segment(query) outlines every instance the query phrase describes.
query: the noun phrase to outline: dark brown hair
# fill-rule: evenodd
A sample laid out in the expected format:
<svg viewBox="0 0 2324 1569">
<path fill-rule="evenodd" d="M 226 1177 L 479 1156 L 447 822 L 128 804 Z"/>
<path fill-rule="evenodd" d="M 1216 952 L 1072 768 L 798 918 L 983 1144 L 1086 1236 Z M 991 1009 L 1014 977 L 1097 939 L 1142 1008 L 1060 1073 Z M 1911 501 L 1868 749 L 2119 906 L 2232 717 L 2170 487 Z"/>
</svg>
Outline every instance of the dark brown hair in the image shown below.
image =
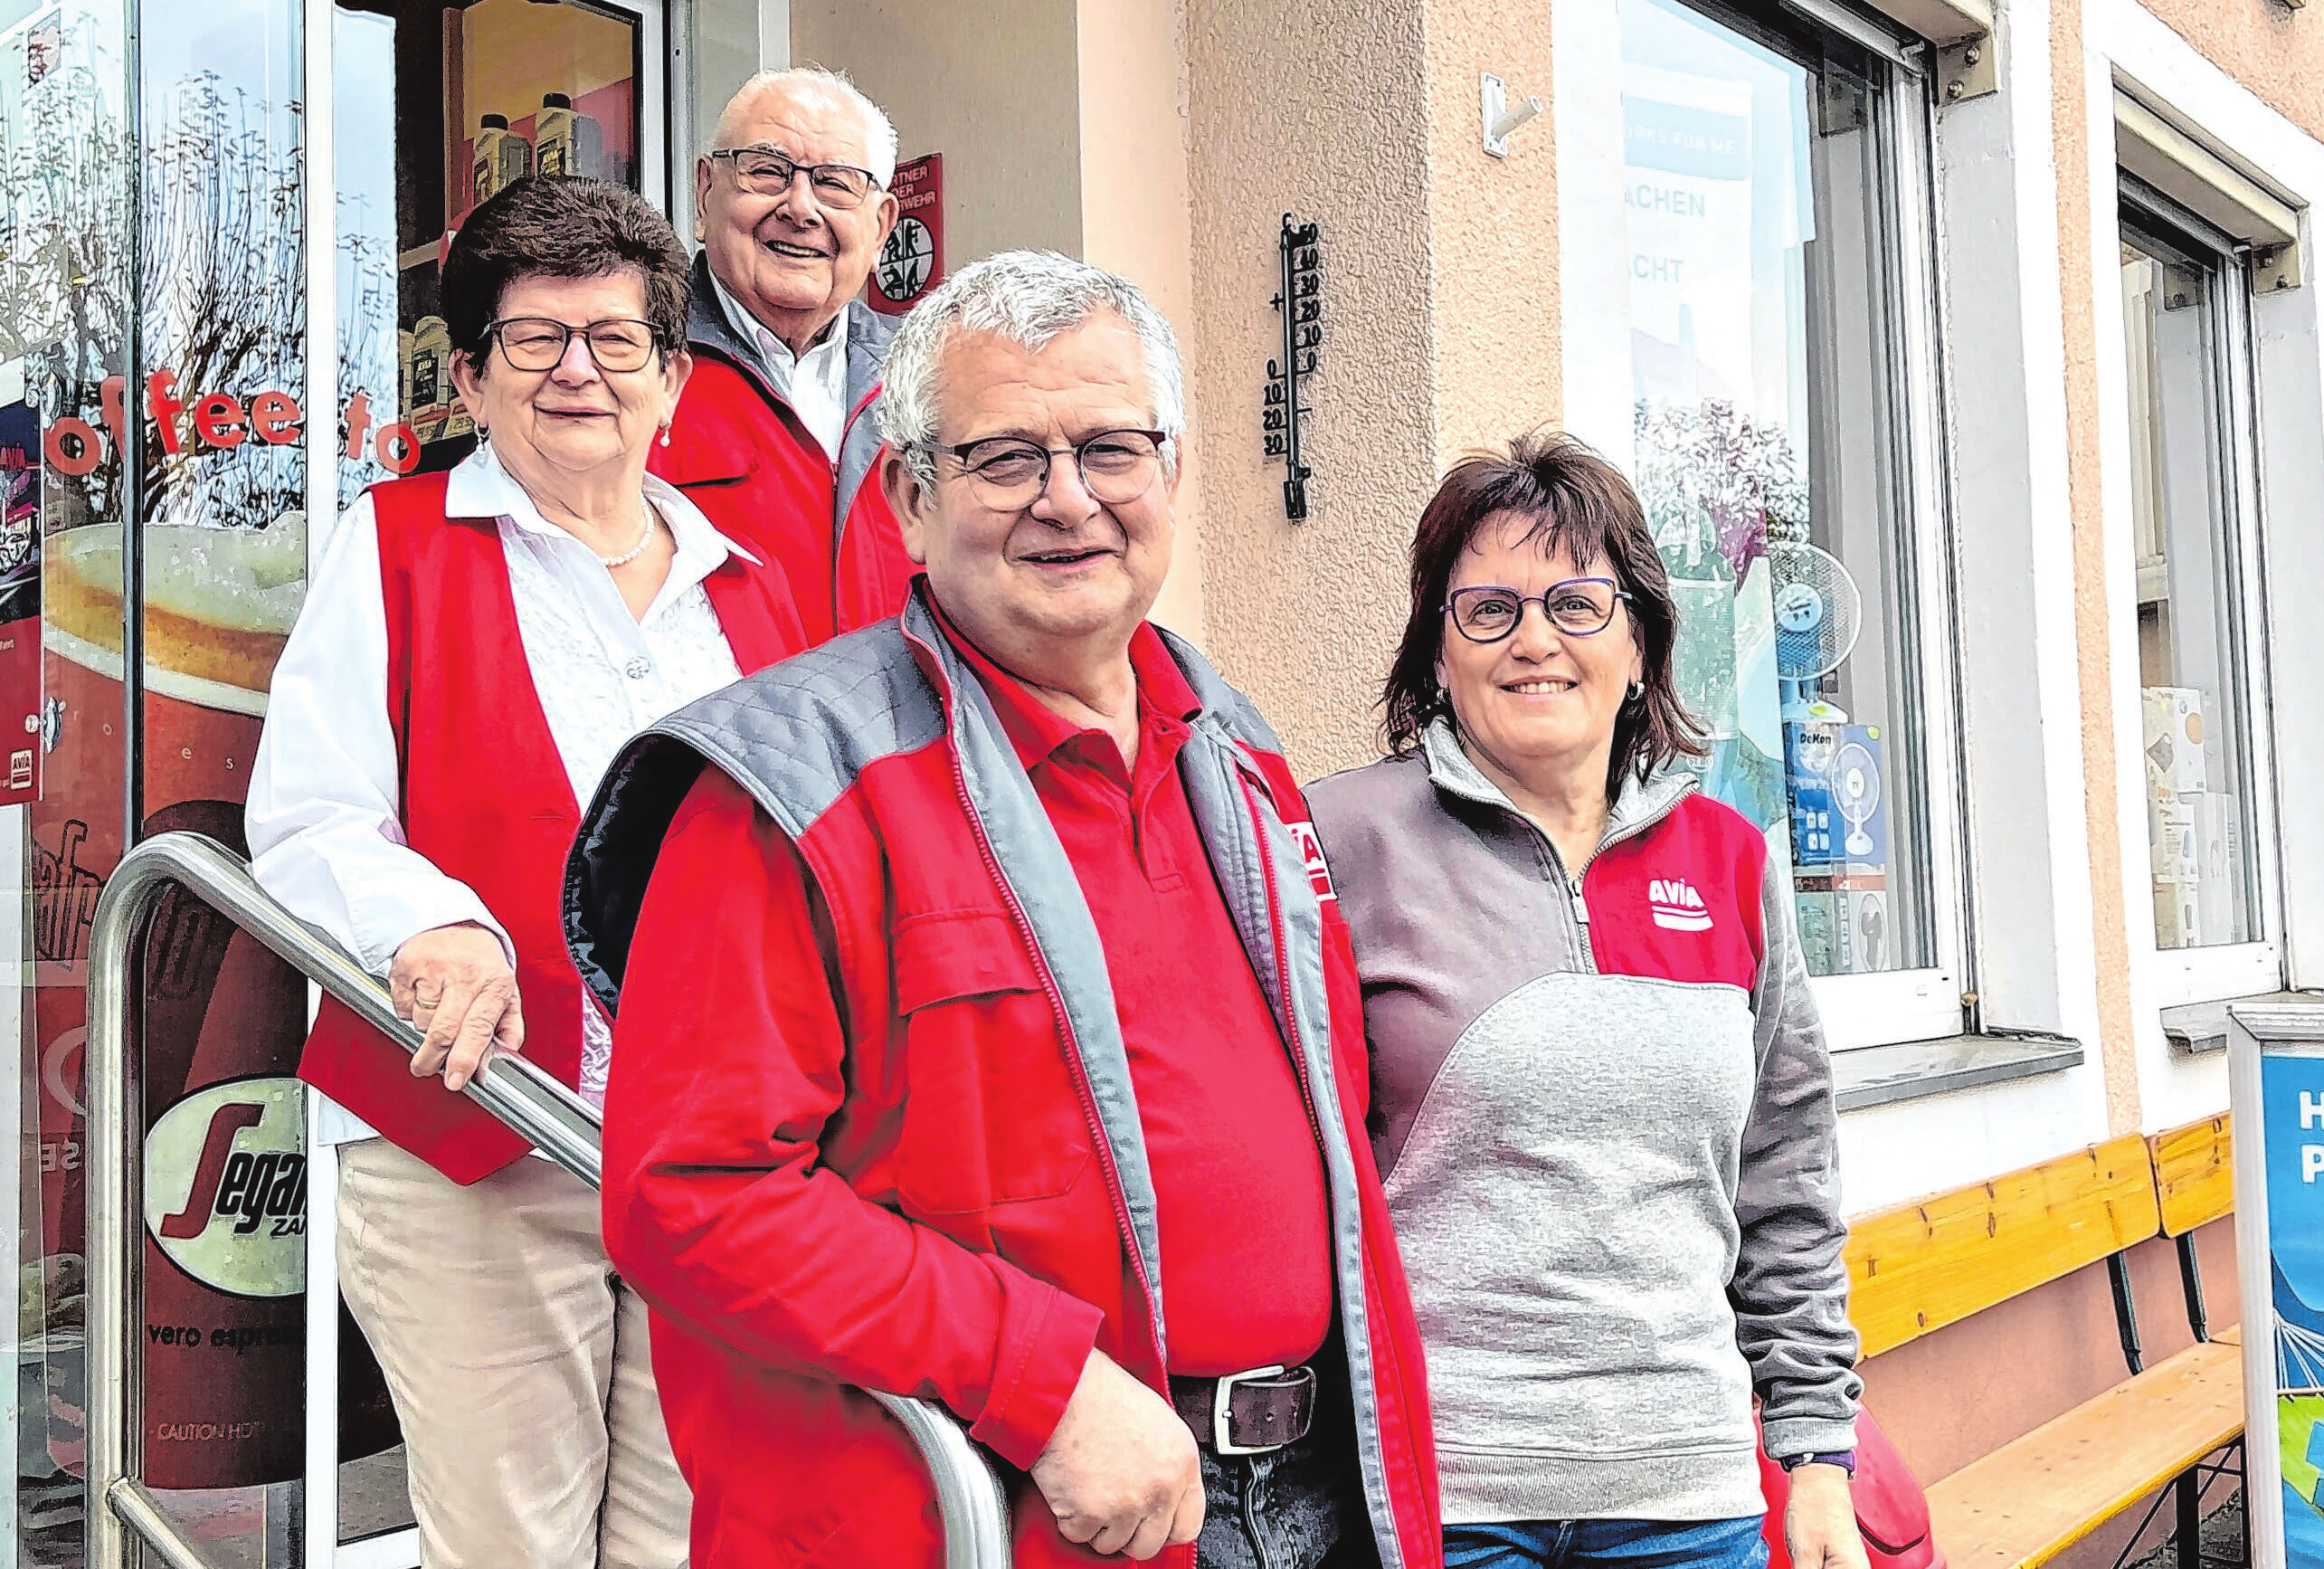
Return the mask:
<svg viewBox="0 0 2324 1569">
<path fill-rule="evenodd" d="M 1475 452 L 1452 467 L 1420 518 L 1410 551 L 1410 606 L 1406 626 L 1383 689 L 1383 732 L 1391 752 L 1409 754 L 1432 719 L 1451 714 L 1450 701 L 1436 677 L 1438 655 L 1447 630 L 1444 608 L 1456 560 L 1494 516 L 1509 513 L 1532 521 L 1524 538 L 1548 556 L 1561 551 L 1585 573 L 1604 566 L 1631 597 L 1627 603 L 1635 636 L 1643 652 L 1645 694 L 1623 704 L 1616 721 L 1608 782 L 1608 796 L 1617 794 L 1626 772 L 1642 779 L 1674 757 L 1704 756 L 1701 727 L 1677 696 L 1672 667 L 1678 619 L 1664 565 L 1635 490 L 1617 470 L 1586 444 L 1565 433 L 1543 430 L 1518 437 L 1505 452 Z"/>
<path fill-rule="evenodd" d="M 452 344 L 481 372 L 490 330 L 507 287 L 521 278 L 590 279 L 631 270 L 641 274 L 647 319 L 665 356 L 683 342 L 691 297 L 687 254 L 668 221 L 640 196 L 621 185 L 589 178 L 553 176 L 518 178 L 472 210 L 454 237 L 444 262 L 440 292 L 442 312 Z"/>
</svg>

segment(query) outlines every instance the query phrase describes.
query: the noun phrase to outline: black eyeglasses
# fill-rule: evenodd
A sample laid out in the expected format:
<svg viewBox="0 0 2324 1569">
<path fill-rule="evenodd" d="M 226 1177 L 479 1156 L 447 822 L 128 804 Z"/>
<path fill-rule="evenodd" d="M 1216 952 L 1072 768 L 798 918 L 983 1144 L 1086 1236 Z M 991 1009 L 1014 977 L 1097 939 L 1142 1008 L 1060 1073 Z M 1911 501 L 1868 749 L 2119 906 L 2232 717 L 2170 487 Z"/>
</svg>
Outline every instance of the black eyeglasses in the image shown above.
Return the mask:
<svg viewBox="0 0 2324 1569">
<path fill-rule="evenodd" d="M 877 177 L 866 169 L 839 164 L 803 165 L 772 147 L 754 146 L 712 150 L 707 157 L 732 162 L 738 185 L 755 195 L 779 196 L 788 192 L 797 173 L 804 172 L 818 204 L 837 210 L 858 208 L 879 185 Z"/>
<path fill-rule="evenodd" d="M 554 370 L 563 361 L 572 338 L 580 335 L 601 372 L 633 372 L 646 367 L 659 344 L 652 324 L 631 319 L 605 319 L 577 327 L 553 319 L 520 318 L 491 322 L 487 333 L 498 341 L 503 355 L 513 367 L 528 373 Z"/>
<path fill-rule="evenodd" d="M 953 457 L 989 506 L 1003 509 L 1029 507 L 1048 486 L 1053 457 L 1070 454 L 1075 458 L 1084 488 L 1099 502 L 1123 505 L 1144 495 L 1160 471 L 1162 445 L 1170 439 L 1163 432 L 1128 430 L 1102 431 L 1068 448 L 1048 449 L 1021 437 L 1001 436 L 933 450 Z"/>
<path fill-rule="evenodd" d="M 1526 604 L 1540 604 L 1547 619 L 1560 631 L 1573 636 L 1595 636 L 1610 623 L 1617 604 L 1633 598 L 1608 577 L 1584 577 L 1558 582 L 1539 595 L 1527 595 L 1505 585 L 1471 585 L 1453 591 L 1442 609 L 1451 615 L 1456 628 L 1471 642 L 1492 644 L 1508 638 L 1519 627 Z"/>
</svg>

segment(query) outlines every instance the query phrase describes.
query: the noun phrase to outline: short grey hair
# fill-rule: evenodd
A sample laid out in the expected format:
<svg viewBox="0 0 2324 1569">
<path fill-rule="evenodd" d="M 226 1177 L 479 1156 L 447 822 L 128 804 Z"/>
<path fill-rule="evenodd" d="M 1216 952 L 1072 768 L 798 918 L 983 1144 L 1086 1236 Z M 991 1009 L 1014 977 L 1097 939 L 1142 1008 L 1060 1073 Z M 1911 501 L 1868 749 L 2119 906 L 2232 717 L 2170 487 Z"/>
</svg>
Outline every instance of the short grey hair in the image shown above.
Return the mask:
<svg viewBox="0 0 2324 1569">
<path fill-rule="evenodd" d="M 914 308 L 896 333 L 886 358 L 877 416 L 883 437 L 901 455 L 925 486 L 935 483 L 934 452 L 939 424 L 938 387 L 944 357 L 953 340 L 963 334 L 992 333 L 1037 355 L 1057 338 L 1077 329 L 1101 313 L 1113 313 L 1131 328 L 1138 338 L 1153 405 L 1148 417 L 1170 441 L 1162 454 L 1165 473 L 1174 473 L 1185 422 L 1184 376 L 1177 338 L 1169 323 L 1134 283 L 1094 265 L 1050 251 L 1012 251 L 991 255 L 961 269 Z"/>
<path fill-rule="evenodd" d="M 898 155 L 898 137 L 888 117 L 842 72 L 811 65 L 764 70 L 750 77 L 726 104 L 714 132 L 714 149 L 733 147 L 747 106 L 764 91 L 780 88 L 801 88 L 824 94 L 854 109 L 863 123 L 868 167 L 884 191 L 892 185 Z"/>
</svg>

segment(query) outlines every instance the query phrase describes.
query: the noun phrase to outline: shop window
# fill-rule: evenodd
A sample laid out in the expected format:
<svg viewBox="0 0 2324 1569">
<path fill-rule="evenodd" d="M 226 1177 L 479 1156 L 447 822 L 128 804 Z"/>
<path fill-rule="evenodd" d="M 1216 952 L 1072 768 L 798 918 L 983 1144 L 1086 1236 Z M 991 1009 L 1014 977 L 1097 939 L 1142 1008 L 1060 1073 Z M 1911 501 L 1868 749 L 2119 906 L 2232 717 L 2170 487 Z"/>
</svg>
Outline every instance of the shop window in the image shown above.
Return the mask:
<svg viewBox="0 0 2324 1569">
<path fill-rule="evenodd" d="M 2246 605 L 2252 533 L 2244 495 L 2250 471 L 2253 376 L 2244 314 L 2249 287 L 2234 243 L 2127 176 L 2120 242 L 2139 673 L 2154 944 L 2161 951 L 2246 949 L 2268 939 L 2262 847 L 2270 842 L 2261 820 L 2256 616 Z M 2273 955 L 2261 949 L 2255 977 L 2226 981 L 2230 991 L 2263 990 L 2273 984 Z"/>
<path fill-rule="evenodd" d="M 1798 927 L 1836 1044 L 1922 1038 L 1961 1029 L 1957 871 L 1951 851 L 1949 677 L 1928 586 L 1942 580 L 1942 510 L 1930 415 L 1906 388 L 1933 382 L 1926 252 L 1928 89 L 1902 49 L 1875 49 L 1869 22 L 1841 37 L 1769 7 L 1765 14 L 1674 0 L 1621 0 L 1620 34 L 1629 362 L 1636 477 L 1672 577 L 1682 616 L 1678 672 L 1687 703 L 1710 731 L 1703 788 L 1763 828 L 1789 885 Z"/>
<path fill-rule="evenodd" d="M 581 175 L 614 181 L 664 199 L 658 77 L 640 63 L 659 54 L 659 6 L 606 0 L 338 0 L 334 45 L 340 224 L 338 284 L 343 406 L 349 408 L 340 501 L 391 473 L 450 468 L 474 447 L 474 423 L 457 401 L 449 377 L 451 347 L 436 294 L 442 255 L 468 211 L 512 180 L 533 173 Z"/>
</svg>

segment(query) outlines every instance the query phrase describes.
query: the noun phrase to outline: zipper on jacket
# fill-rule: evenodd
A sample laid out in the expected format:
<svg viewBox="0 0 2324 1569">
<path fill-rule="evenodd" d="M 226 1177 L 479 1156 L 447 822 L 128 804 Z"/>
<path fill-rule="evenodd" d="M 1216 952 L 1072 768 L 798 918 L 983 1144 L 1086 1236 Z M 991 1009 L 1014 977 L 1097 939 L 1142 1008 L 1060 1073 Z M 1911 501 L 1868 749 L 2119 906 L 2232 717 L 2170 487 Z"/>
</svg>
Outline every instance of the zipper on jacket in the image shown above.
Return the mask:
<svg viewBox="0 0 2324 1569">
<path fill-rule="evenodd" d="M 1578 874 L 1563 879 L 1576 927 L 1579 953 L 1587 972 L 1596 974 L 1598 970 L 1595 958 L 1589 908 L 1584 890 L 1583 875 Z"/>
<path fill-rule="evenodd" d="M 1244 790 L 1246 807 L 1260 837 L 1260 859 L 1285 1039 L 1297 1070 L 1295 1074 L 1314 1136 L 1324 1179 L 1328 1212 L 1331 1195 L 1330 1161 L 1314 1088 L 1307 1071 L 1307 1060 L 1293 1001 L 1287 937 L 1283 923 L 1279 891 L 1273 858 L 1266 852 L 1264 821 L 1255 790 L 1238 768 L 1238 781 Z M 1360 1277 L 1369 1279 L 1361 1232 L 1361 1193 L 1349 1194 L 1359 1221 L 1357 1268 Z M 1390 1543 L 1401 1566 L 1401 1541 L 1392 1496 L 1388 1498 L 1392 1534 Z M 1337 1064 L 1326 1052 L 1325 1067 L 1332 1074 L 1336 1097 Z M 1368 1296 L 1363 1330 L 1369 1340 L 1372 1327 Z M 1344 1110 L 1335 1100 L 1334 1109 L 1343 1128 L 1346 1121 Z M 1335 1297 L 1339 1287 L 1337 1260 L 1333 1269 Z M 1323 1002 L 1328 1021 L 1330 1007 L 1327 979 Z M 1263 1568 L 1268 1561 L 1263 1545 L 1257 1548 Z M 1372 1407 L 1377 1414 L 1380 1399 L 1375 1386 Z M 1384 1431 L 1379 1435 L 1385 1460 Z M 1254 1530 L 1253 1542 L 1261 1541 Z"/>
<path fill-rule="evenodd" d="M 1549 870 L 1561 891 L 1583 969 L 1589 974 L 1600 973 L 1596 961 L 1584 883 L 1589 864 L 1579 872 L 1569 873 L 1553 841 L 1539 824 L 1507 802 L 1494 803 L 1534 835 L 1545 857 Z M 1608 849 L 1638 836 L 1666 820 L 1692 792 L 1684 790 L 1676 798 L 1641 820 L 1604 833 L 1591 857 L 1591 863 Z"/>
<path fill-rule="evenodd" d="M 1001 868 L 968 790 L 955 741 L 952 766 L 957 795 L 972 827 L 987 870 L 1001 889 L 1020 931 L 1026 936 L 1035 965 L 1067 1048 L 1068 1065 L 1099 1159 L 1133 1269 L 1146 1297 L 1150 1326 L 1157 1325 L 1155 1285 L 1147 1275 L 1143 1252 L 1123 1193 L 1111 1144 L 1089 1086 L 1072 1024 L 1060 991 L 1029 918 Z M 1167 1354 L 1158 1329 L 1151 1342 L 1167 1380 Z M 942 671 L 942 659 L 924 643 L 923 647 Z M 946 711 L 948 737 L 953 717 Z M 921 641 L 906 631 L 907 641 Z"/>
</svg>

